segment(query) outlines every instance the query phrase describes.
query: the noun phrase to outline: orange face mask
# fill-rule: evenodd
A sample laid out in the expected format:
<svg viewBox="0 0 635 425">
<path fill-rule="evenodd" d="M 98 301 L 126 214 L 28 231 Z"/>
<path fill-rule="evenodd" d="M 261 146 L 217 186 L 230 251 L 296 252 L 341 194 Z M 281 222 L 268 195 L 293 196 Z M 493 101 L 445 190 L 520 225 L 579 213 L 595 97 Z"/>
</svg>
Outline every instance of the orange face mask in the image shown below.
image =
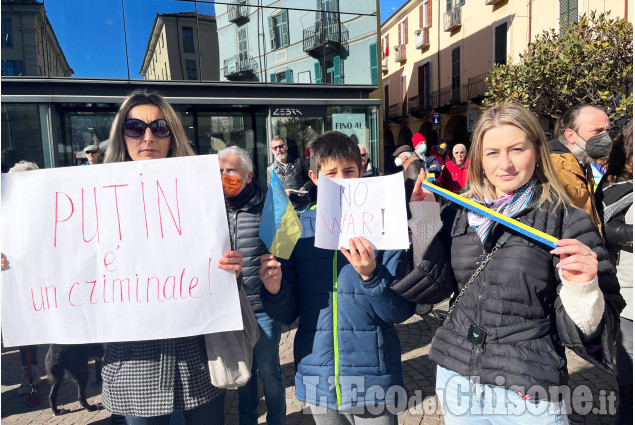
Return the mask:
<svg viewBox="0 0 635 425">
<path fill-rule="evenodd" d="M 222 174 L 222 184 L 224 192 L 228 197 L 233 197 L 239 194 L 243 187 L 243 183 L 244 179 L 239 176 L 233 176 L 225 174 Z"/>
</svg>

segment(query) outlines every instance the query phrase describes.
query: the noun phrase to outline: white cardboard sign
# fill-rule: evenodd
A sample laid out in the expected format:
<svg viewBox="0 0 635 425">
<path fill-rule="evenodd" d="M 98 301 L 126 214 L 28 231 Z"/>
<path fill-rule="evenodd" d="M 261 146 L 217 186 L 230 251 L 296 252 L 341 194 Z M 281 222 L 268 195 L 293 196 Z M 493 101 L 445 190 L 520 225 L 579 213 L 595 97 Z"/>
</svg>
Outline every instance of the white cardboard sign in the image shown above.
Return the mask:
<svg viewBox="0 0 635 425">
<path fill-rule="evenodd" d="M 217 268 L 218 260 L 230 246 L 227 221 L 217 155 L 200 156 L 29 171 L 2 175 L 1 250 L 8 259 L 8 268 L 2 272 L 2 332 L 5 346 L 57 343 L 64 344 L 162 339 L 241 329 L 242 325 L 235 274 Z"/>
<path fill-rule="evenodd" d="M 386 176 L 352 179 L 333 179 L 320 175 L 318 183 L 318 198 L 316 216 L 315 247 L 334 250 L 342 246 L 348 249 L 350 237 L 363 236 L 378 250 L 397 249 L 407 249 L 409 245 L 403 173 Z"/>
</svg>

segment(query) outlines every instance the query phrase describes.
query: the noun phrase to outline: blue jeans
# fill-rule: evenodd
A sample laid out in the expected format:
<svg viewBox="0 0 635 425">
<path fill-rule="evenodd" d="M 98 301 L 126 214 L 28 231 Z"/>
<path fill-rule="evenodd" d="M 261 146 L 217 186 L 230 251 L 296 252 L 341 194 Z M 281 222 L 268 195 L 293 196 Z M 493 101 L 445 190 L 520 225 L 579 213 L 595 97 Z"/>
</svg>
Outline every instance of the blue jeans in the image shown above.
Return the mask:
<svg viewBox="0 0 635 425">
<path fill-rule="evenodd" d="M 193 425 L 224 425 L 225 413 L 225 392 L 224 392 L 206 404 L 193 409 L 182 411 L 176 411 L 172 414 L 152 417 L 145 417 L 125 416 L 127 425 L 174 425 L 178 424 Z"/>
<path fill-rule="evenodd" d="M 442 407 L 445 425 L 471 424 L 486 425 L 506 425 L 511 424 L 543 425 L 570 424 L 564 407 L 564 403 L 533 399 L 523 400 L 520 395 L 503 387 L 474 383 L 456 372 L 437 366 L 436 392 Z"/>
<path fill-rule="evenodd" d="M 267 424 L 272 425 L 285 424 L 286 410 L 285 385 L 280 366 L 279 351 L 279 346 L 281 335 L 281 324 L 273 320 L 264 312 L 256 312 L 255 314 L 259 327 L 260 337 L 254 348 L 254 353 L 251 379 L 247 384 L 238 388 L 239 402 L 239 425 L 255 425 L 258 421 L 259 387 L 257 370 L 260 372 L 267 411 Z"/>
</svg>

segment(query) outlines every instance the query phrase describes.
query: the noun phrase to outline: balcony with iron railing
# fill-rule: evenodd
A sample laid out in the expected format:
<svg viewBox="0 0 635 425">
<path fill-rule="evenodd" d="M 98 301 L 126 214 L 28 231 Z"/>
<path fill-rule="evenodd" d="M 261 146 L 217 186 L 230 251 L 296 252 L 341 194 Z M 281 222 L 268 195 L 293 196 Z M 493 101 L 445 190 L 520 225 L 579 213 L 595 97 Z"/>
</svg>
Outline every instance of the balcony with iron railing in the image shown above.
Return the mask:
<svg viewBox="0 0 635 425">
<path fill-rule="evenodd" d="M 495 5 L 497 4 L 507 0 L 485 0 L 485 4 L 488 5 Z"/>
<path fill-rule="evenodd" d="M 239 25 L 249 20 L 249 11 L 248 2 L 244 0 L 228 6 L 228 18 L 229 22 L 235 23 Z"/>
<path fill-rule="evenodd" d="M 418 95 L 408 98 L 408 109 L 410 114 L 414 116 L 421 116 L 425 111 L 429 111 L 432 109 L 431 96 L 423 94 L 418 94 Z"/>
<path fill-rule="evenodd" d="M 420 29 L 415 31 L 416 40 L 416 48 L 428 48 L 430 45 L 429 28 L 422 28 Z"/>
<path fill-rule="evenodd" d="M 394 47 L 394 61 L 398 63 L 406 60 L 406 45 L 399 45 Z"/>
<path fill-rule="evenodd" d="M 336 19 L 327 20 L 319 20 L 310 28 L 303 30 L 303 51 L 316 58 L 320 58 L 330 54 L 337 54 L 341 48 L 346 48 L 348 41 L 348 29 Z"/>
<path fill-rule="evenodd" d="M 444 31 L 449 32 L 459 28 L 461 25 L 461 6 L 456 6 L 449 10 L 444 13 Z"/>
<path fill-rule="evenodd" d="M 389 120 L 398 121 L 407 118 L 407 113 L 408 115 L 407 109 L 408 105 L 406 101 L 402 103 L 399 103 L 390 105 L 387 110 L 387 116 Z"/>
<path fill-rule="evenodd" d="M 452 96 L 452 88 L 450 85 L 439 90 L 432 92 L 432 108 L 436 109 L 448 106 L 451 104 Z"/>
<path fill-rule="evenodd" d="M 477 98 L 483 96 L 487 90 L 488 84 L 486 83 L 486 79 L 489 74 L 487 71 L 486 73 L 480 74 L 476 76 L 468 78 L 468 98 L 471 99 Z"/>
<path fill-rule="evenodd" d="M 224 60 L 224 77 L 229 80 L 234 81 L 239 81 L 252 80 L 257 67 L 257 62 L 250 57 L 242 57 L 237 55 Z"/>
</svg>

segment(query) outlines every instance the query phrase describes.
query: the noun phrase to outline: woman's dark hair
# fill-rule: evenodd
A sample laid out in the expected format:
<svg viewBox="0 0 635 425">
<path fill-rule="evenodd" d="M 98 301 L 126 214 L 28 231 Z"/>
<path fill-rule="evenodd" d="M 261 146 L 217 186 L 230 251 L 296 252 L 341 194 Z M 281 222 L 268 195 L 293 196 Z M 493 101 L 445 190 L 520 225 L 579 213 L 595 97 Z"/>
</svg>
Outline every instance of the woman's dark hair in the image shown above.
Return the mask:
<svg viewBox="0 0 635 425">
<path fill-rule="evenodd" d="M 607 162 L 605 175 L 609 184 L 615 184 L 619 178 L 627 180 L 633 178 L 633 120 L 630 120 L 612 145 Z"/>
<path fill-rule="evenodd" d="M 322 164 L 325 160 L 330 159 L 337 161 L 350 161 L 358 165 L 358 170 L 362 171 L 362 163 L 360 151 L 357 145 L 352 141 L 350 137 L 340 132 L 335 131 L 331 131 L 322 134 L 317 140 L 312 143 L 310 151 L 310 168 L 318 176 Z"/>
</svg>

